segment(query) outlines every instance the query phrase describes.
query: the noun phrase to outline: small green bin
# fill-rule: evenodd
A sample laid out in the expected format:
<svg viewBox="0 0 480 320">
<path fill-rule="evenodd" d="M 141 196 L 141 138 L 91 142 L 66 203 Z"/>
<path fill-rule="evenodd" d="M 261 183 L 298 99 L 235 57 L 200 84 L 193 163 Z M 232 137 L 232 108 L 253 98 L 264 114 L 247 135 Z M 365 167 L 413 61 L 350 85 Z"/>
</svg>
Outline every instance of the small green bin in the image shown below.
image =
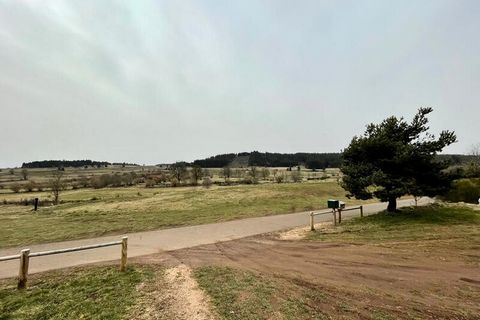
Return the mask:
<svg viewBox="0 0 480 320">
<path fill-rule="evenodd" d="M 327 201 L 328 207 L 329 208 L 335 209 L 339 208 L 339 200 L 330 199 Z"/>
</svg>

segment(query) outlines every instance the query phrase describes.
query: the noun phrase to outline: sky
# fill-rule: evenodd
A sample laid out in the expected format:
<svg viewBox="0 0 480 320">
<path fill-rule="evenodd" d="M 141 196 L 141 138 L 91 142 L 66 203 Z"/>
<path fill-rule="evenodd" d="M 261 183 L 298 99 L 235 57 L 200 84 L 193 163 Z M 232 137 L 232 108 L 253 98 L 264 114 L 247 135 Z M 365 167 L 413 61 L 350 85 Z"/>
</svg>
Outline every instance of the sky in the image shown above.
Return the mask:
<svg viewBox="0 0 480 320">
<path fill-rule="evenodd" d="M 455 130 L 459 141 L 446 149 L 445 153 L 467 153 L 473 144 L 480 143 L 480 1 L 404 0 L 349 1 L 265 0 L 100 1 L 0 0 L 0 167 L 20 166 L 24 162 L 48 159 L 83 159 L 154 164 L 184 160 L 189 161 L 221 153 L 250 151 L 289 152 L 337 152 L 346 147 L 353 136 L 363 133 L 366 125 L 393 115 L 411 119 L 419 107 L 429 106 L 435 108 L 430 117 L 430 130 L 437 135 L 443 129 Z"/>
</svg>

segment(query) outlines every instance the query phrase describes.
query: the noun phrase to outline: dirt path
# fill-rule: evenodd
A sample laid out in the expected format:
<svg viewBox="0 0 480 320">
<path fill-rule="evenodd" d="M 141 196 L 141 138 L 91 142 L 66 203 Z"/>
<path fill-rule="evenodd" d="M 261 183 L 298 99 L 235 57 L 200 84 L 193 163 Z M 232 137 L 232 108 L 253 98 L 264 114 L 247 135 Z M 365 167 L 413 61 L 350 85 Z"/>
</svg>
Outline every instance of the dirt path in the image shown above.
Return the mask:
<svg viewBox="0 0 480 320">
<path fill-rule="evenodd" d="M 137 290 L 143 293 L 141 300 L 130 310 L 129 319 L 140 320 L 161 320 L 168 319 L 191 320 L 213 320 L 217 318 L 213 311 L 214 309 L 211 304 L 209 298 L 198 286 L 197 282 L 193 277 L 191 268 L 183 264 L 179 264 L 162 271 L 157 272 L 154 279 L 138 287 Z"/>
<path fill-rule="evenodd" d="M 183 264 L 166 270 L 165 275 L 165 279 L 167 283 L 168 293 L 171 297 L 174 308 L 177 312 L 175 319 L 186 320 L 211 320 L 216 318 L 211 311 L 212 308 L 208 298 L 202 290 L 198 286 L 197 282 L 193 279 L 192 270 L 187 266 Z"/>
<path fill-rule="evenodd" d="M 242 238 L 265 233 L 284 230 L 309 224 L 309 212 L 277 215 L 245 219 L 226 222 L 144 232 L 134 233 L 129 234 L 128 256 L 133 257 L 152 254 L 169 250 L 174 250 Z M 34 258 L 30 260 L 29 273 L 34 273 L 90 263 L 102 262 L 120 259 L 120 248 L 115 246 L 72 253 Z M 120 235 L 88 239 L 35 245 L 29 246 L 31 253 L 41 251 L 73 247 L 119 240 Z M 0 262 L 0 278 L 14 277 L 18 272 L 18 260 Z M 364 215 L 376 213 L 386 208 L 386 203 L 375 203 L 364 206 Z M 25 247 L 0 250 L 0 256 L 5 256 L 17 254 Z M 409 206 L 413 204 L 413 200 L 398 200 L 398 207 Z M 316 222 L 331 221 L 331 215 L 324 215 L 316 217 Z M 343 214 L 344 218 L 358 215 L 358 211 L 350 211 Z M 419 204 L 424 205 L 433 201 L 425 197 Z"/>
</svg>

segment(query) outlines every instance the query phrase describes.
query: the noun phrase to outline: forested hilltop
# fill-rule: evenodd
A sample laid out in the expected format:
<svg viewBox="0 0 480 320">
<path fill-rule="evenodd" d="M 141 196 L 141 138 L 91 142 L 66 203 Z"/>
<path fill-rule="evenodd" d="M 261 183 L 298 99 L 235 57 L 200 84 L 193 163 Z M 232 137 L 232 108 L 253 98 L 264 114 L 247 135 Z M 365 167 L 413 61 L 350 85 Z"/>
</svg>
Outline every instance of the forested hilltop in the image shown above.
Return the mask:
<svg viewBox="0 0 480 320">
<path fill-rule="evenodd" d="M 195 165 L 204 168 L 221 168 L 226 166 L 237 167 L 262 166 L 263 167 L 281 167 L 304 166 L 309 169 L 339 168 L 341 165 L 342 157 L 342 153 L 275 153 L 254 151 L 252 152 L 232 153 L 216 155 L 205 159 L 194 160 L 192 163 L 184 162 L 185 165 Z M 21 168 L 61 168 L 72 167 L 76 168 L 87 167 L 104 167 L 112 165 L 121 166 L 135 166 L 138 164 L 130 163 L 113 163 L 105 161 L 81 160 L 43 160 L 23 163 Z M 471 162 L 474 157 L 467 155 L 447 154 L 437 156 L 439 160 L 445 160 L 449 161 L 451 165 L 459 165 Z"/>
<path fill-rule="evenodd" d="M 41 161 L 36 161 L 24 163 L 22 164 L 22 168 L 51 168 L 74 167 L 103 167 L 111 165 L 134 165 L 136 164 L 118 163 L 112 163 L 104 161 L 82 160 L 43 160 Z"/>
<path fill-rule="evenodd" d="M 205 168 L 219 168 L 227 166 L 238 167 L 254 166 L 277 167 L 288 167 L 301 165 L 311 169 L 338 168 L 341 166 L 342 157 L 341 153 L 274 153 L 253 151 L 253 152 L 232 153 L 216 155 L 205 159 L 195 160 L 192 164 Z M 460 165 L 472 161 L 473 157 L 468 155 L 452 154 L 437 155 L 438 160 L 443 161 L 449 161 L 451 165 Z"/>
<path fill-rule="evenodd" d="M 202 167 L 219 168 L 230 165 L 234 166 L 254 166 L 277 167 L 287 167 L 300 165 L 304 165 L 308 168 L 315 169 L 333 167 L 339 167 L 341 163 L 341 153 L 296 153 L 292 154 L 284 153 L 274 153 L 253 151 L 255 152 L 231 153 L 218 155 L 200 160 L 196 160 L 192 163 Z"/>
</svg>

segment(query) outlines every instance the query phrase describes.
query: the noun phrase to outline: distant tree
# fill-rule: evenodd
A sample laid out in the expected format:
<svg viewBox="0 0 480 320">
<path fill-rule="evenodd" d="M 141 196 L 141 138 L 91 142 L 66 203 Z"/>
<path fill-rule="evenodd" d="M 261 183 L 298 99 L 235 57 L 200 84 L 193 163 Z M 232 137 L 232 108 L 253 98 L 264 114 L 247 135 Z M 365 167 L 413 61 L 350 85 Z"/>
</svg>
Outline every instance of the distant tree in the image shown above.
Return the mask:
<svg viewBox="0 0 480 320">
<path fill-rule="evenodd" d="M 280 183 L 284 182 L 285 178 L 284 174 L 277 174 L 274 179 L 276 179 L 274 180 L 278 183 Z"/>
<path fill-rule="evenodd" d="M 145 187 L 147 188 L 151 188 L 155 186 L 155 181 L 154 179 L 150 179 L 150 178 L 146 180 L 145 183 Z"/>
<path fill-rule="evenodd" d="M 239 179 L 243 177 L 244 176 L 244 172 L 243 169 L 235 169 L 234 172 L 233 171 L 235 177 Z"/>
<path fill-rule="evenodd" d="M 133 171 L 132 171 L 128 173 L 124 173 L 123 176 L 122 175 L 124 185 L 129 186 L 131 186 L 135 184 L 138 177 L 136 173 Z M 166 177 L 165 177 L 163 182 L 167 181 L 166 180 Z M 164 176 L 166 175 L 164 174 L 163 174 Z"/>
<path fill-rule="evenodd" d="M 14 193 L 18 193 L 21 189 L 21 188 L 20 184 L 16 183 L 15 183 L 11 185 L 10 184 L 10 188 Z"/>
<path fill-rule="evenodd" d="M 223 176 L 225 180 L 225 182 L 228 182 L 230 179 L 232 172 L 231 168 L 229 167 L 231 166 L 226 166 L 224 167 L 223 168 Z"/>
<path fill-rule="evenodd" d="M 25 185 L 25 189 L 29 192 L 32 192 L 37 186 L 35 182 L 34 181 L 30 181 Z"/>
<path fill-rule="evenodd" d="M 193 184 L 196 185 L 197 185 L 199 180 L 202 179 L 203 175 L 202 169 L 200 166 L 196 165 L 194 165 L 191 170 L 190 175 L 191 173 L 191 179 Z"/>
<path fill-rule="evenodd" d="M 59 204 L 60 194 L 66 187 L 65 182 L 64 184 L 63 178 L 64 172 L 60 170 L 56 170 L 52 172 L 52 175 L 49 181 L 49 186 L 53 195 L 54 199 L 54 204 Z"/>
<path fill-rule="evenodd" d="M 210 178 L 210 177 L 207 176 L 203 178 L 202 183 L 203 187 L 208 188 L 211 186 L 212 182 Z"/>
<path fill-rule="evenodd" d="M 170 168 L 170 172 L 175 180 L 176 178 L 177 183 L 181 183 L 181 181 L 185 178 L 187 171 L 185 162 L 178 162 L 176 163 L 171 165 Z"/>
<path fill-rule="evenodd" d="M 27 180 L 29 175 L 29 173 L 27 169 L 23 169 L 22 168 L 21 173 L 23 180 Z"/>
<path fill-rule="evenodd" d="M 272 172 L 274 181 L 275 179 L 276 181 L 276 176 L 278 172 L 278 169 L 273 169 Z"/>
<path fill-rule="evenodd" d="M 262 170 L 262 177 L 264 180 L 268 180 L 268 179 L 270 175 L 270 172 L 265 166 Z"/>
<path fill-rule="evenodd" d="M 89 185 L 89 179 L 84 175 L 80 175 L 79 178 L 79 186 L 85 188 L 87 188 Z"/>
<path fill-rule="evenodd" d="M 298 171 L 292 171 L 291 174 L 291 178 L 293 182 L 297 183 L 302 181 L 302 177 L 301 172 L 297 170 Z"/>
<path fill-rule="evenodd" d="M 421 195 L 434 196 L 447 190 L 451 182 L 451 177 L 443 172 L 449 163 L 436 160 L 436 153 L 457 140 L 453 131 L 442 131 L 437 139 L 429 132 L 427 115 L 432 112 L 433 108 L 420 108 L 410 124 L 402 118 L 390 117 L 379 124 L 370 124 L 362 136 L 354 137 L 348 147 L 344 150 L 342 170 L 344 175 L 342 185 L 349 193 L 349 195 L 361 199 L 369 199 L 375 196 L 383 201 L 388 201 L 387 211 L 391 212 L 396 211 L 397 198 L 412 192 L 417 196 Z"/>
<path fill-rule="evenodd" d="M 250 168 L 249 173 L 250 179 L 251 177 L 251 182 L 255 184 L 258 182 L 258 171 L 257 167 L 254 166 Z"/>
<path fill-rule="evenodd" d="M 206 167 L 204 170 L 203 168 L 203 177 L 208 177 L 212 178 L 212 173 L 211 175 L 210 169 L 209 171 Z"/>
</svg>

